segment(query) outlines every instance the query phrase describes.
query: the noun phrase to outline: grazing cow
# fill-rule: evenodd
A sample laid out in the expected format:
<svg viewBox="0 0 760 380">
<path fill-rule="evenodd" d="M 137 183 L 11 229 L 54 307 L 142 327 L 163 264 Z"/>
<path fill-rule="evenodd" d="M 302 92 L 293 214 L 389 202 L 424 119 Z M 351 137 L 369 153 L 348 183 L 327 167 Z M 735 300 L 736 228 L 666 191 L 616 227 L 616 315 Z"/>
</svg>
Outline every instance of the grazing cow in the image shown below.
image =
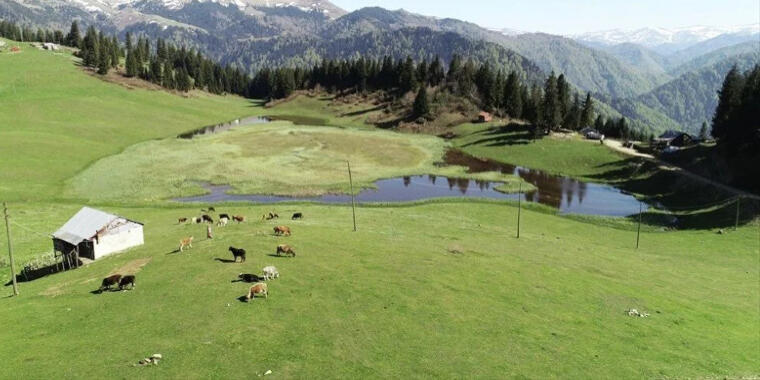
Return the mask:
<svg viewBox="0 0 760 380">
<path fill-rule="evenodd" d="M 244 249 L 240 249 L 232 247 L 229 247 L 229 251 L 233 254 L 234 258 L 234 262 L 237 262 L 238 256 L 241 260 L 241 263 L 244 263 L 246 258 L 246 252 Z"/>
<path fill-rule="evenodd" d="M 122 289 L 126 288 L 128 284 L 132 290 L 135 286 L 135 276 L 133 275 L 127 275 L 122 277 L 119 283 L 119 290 L 124 290 Z"/>
<path fill-rule="evenodd" d="M 184 218 L 179 218 L 178 220 L 178 224 L 186 223 L 188 220 L 188 218 L 182 217 Z"/>
<path fill-rule="evenodd" d="M 229 221 L 229 219 L 227 218 L 220 218 L 217 224 L 217 226 L 223 227 L 227 225 Z"/>
<path fill-rule="evenodd" d="M 233 220 L 239 223 L 245 222 L 246 219 L 245 216 L 239 215 L 235 216 L 233 216 Z"/>
<path fill-rule="evenodd" d="M 274 279 L 279 278 L 279 273 L 276 267 L 272 266 L 267 266 L 262 269 L 264 276 L 265 280 L 270 280 Z"/>
<path fill-rule="evenodd" d="M 205 213 L 202 217 L 203 222 L 207 222 L 213 224 L 214 222 L 213 218 L 206 214 Z"/>
<path fill-rule="evenodd" d="M 279 256 L 282 254 L 286 255 L 290 255 L 295 258 L 296 254 L 292 247 L 286 244 L 282 244 L 277 246 L 277 255 Z"/>
<path fill-rule="evenodd" d="M 246 274 L 240 273 L 238 277 L 241 281 L 249 283 L 253 283 L 257 282 L 264 281 L 267 279 L 254 274 Z"/>
<path fill-rule="evenodd" d="M 274 227 L 274 234 L 277 235 L 291 236 L 291 231 L 289 227 L 285 226 L 276 226 L 278 227 Z"/>
<path fill-rule="evenodd" d="M 185 238 L 180 241 L 179 251 L 182 252 L 185 247 L 192 248 L 192 242 L 194 238 L 195 237 L 192 236 Z"/>
<path fill-rule="evenodd" d="M 257 283 L 250 287 L 248 294 L 246 296 L 246 300 L 247 302 L 254 298 L 258 295 L 262 295 L 266 298 L 268 298 L 268 293 L 267 284 L 265 283 Z"/>
<path fill-rule="evenodd" d="M 214 207 L 209 207 L 208 210 L 208 212 L 214 212 L 216 211 Z"/>
<path fill-rule="evenodd" d="M 231 216 L 225 213 L 221 213 L 223 214 L 219 214 L 219 218 L 221 219 L 225 219 L 230 220 L 233 218 L 229 217 Z"/>
<path fill-rule="evenodd" d="M 101 287 L 99 288 L 99 292 L 103 292 L 105 290 L 110 290 L 110 287 L 114 285 L 118 285 L 122 277 L 121 275 L 117 274 L 104 278 L 102 281 Z"/>
<path fill-rule="evenodd" d="M 194 217 L 191 219 L 191 223 L 195 224 L 199 224 L 203 222 L 203 219 L 200 217 Z"/>
<path fill-rule="evenodd" d="M 296 220 L 301 219 L 303 218 L 303 214 L 300 212 L 296 212 L 298 213 L 294 213 L 292 217 L 292 220 Z"/>
<path fill-rule="evenodd" d="M 262 220 L 267 219 L 265 220 L 270 220 L 274 219 L 279 218 L 279 216 L 278 214 L 273 212 L 268 212 L 270 213 L 265 214 L 262 216 Z"/>
</svg>

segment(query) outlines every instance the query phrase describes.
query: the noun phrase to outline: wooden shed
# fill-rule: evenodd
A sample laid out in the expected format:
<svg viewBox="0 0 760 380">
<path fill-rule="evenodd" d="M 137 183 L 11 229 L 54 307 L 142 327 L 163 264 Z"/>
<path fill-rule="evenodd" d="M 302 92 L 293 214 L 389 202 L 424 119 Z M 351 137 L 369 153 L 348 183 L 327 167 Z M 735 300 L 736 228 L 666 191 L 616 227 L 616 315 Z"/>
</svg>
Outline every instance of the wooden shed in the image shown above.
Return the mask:
<svg viewBox="0 0 760 380">
<path fill-rule="evenodd" d="M 69 220 L 57 231 L 53 235 L 54 251 L 67 259 L 83 257 L 93 260 L 140 245 L 144 244 L 143 229 L 144 224 L 88 207 L 84 207 Z"/>
</svg>

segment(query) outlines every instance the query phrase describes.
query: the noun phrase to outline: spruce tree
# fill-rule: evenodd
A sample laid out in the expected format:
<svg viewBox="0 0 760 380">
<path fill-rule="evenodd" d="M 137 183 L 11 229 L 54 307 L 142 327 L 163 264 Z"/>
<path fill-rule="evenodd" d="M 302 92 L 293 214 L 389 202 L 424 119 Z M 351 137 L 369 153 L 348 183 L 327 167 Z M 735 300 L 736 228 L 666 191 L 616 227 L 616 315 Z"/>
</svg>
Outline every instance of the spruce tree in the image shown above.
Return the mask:
<svg viewBox="0 0 760 380">
<path fill-rule="evenodd" d="M 563 121 L 563 126 L 570 129 L 575 130 L 579 129 L 580 122 L 581 116 L 581 106 L 579 94 L 575 92 L 573 101 L 571 106 L 567 109 L 566 114 Z"/>
<path fill-rule="evenodd" d="M 126 77 L 134 77 L 138 75 L 138 66 L 134 51 L 132 48 L 128 48 L 125 63 Z"/>
<path fill-rule="evenodd" d="M 81 43 L 81 37 L 79 29 L 78 23 L 76 20 L 72 22 L 69 33 L 65 36 L 66 45 L 73 47 L 80 47 Z"/>
<path fill-rule="evenodd" d="M 430 107 L 427 95 L 427 89 L 425 85 L 421 85 L 415 99 L 413 106 L 413 116 L 416 118 L 425 117 L 429 115 L 430 111 Z"/>
<path fill-rule="evenodd" d="M 554 72 L 551 72 L 550 77 L 546 80 L 544 88 L 544 97 L 542 105 L 543 126 L 551 130 L 555 130 L 559 127 L 561 122 L 557 83 L 557 78 Z"/>
<path fill-rule="evenodd" d="M 402 95 L 416 88 L 417 86 L 416 72 L 414 62 L 411 57 L 407 57 L 401 66 L 398 78 L 398 87 Z"/>
<path fill-rule="evenodd" d="M 98 65 L 97 63 L 98 70 L 98 74 L 103 75 L 107 74 L 110 67 L 111 67 L 110 62 L 110 56 L 108 52 L 108 47 L 106 43 L 104 38 L 99 44 Z"/>
<path fill-rule="evenodd" d="M 560 120 L 566 120 L 567 116 L 570 105 L 570 88 L 568 83 L 565 78 L 564 74 L 560 74 L 557 80 L 558 103 L 560 114 Z"/>
<path fill-rule="evenodd" d="M 445 79 L 445 75 L 443 66 L 440 57 L 436 56 L 430 66 L 429 71 L 429 84 L 434 87 L 440 85 Z"/>
<path fill-rule="evenodd" d="M 516 73 L 513 70 L 507 77 L 504 89 L 503 102 L 503 107 L 508 116 L 515 118 L 521 118 L 523 111 L 523 101 L 522 90 Z"/>
<path fill-rule="evenodd" d="M 712 136 L 718 139 L 726 137 L 730 132 L 731 124 L 731 120 L 739 106 L 744 79 L 735 64 L 729 71 L 726 76 L 719 92 L 719 101 L 713 118 L 712 129 Z"/>
<path fill-rule="evenodd" d="M 591 125 L 592 121 L 594 118 L 594 106 L 590 91 L 586 97 L 581 110 L 579 123 L 581 128 L 584 128 Z"/>
</svg>

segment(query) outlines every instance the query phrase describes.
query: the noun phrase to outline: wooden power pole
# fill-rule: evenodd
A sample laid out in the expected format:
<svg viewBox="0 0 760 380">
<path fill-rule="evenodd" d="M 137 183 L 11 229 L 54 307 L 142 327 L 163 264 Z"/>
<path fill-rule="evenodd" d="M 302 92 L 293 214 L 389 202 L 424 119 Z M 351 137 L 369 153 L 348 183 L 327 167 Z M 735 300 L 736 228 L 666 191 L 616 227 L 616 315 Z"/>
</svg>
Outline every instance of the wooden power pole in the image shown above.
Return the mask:
<svg viewBox="0 0 760 380">
<path fill-rule="evenodd" d="M 13 290 L 13 295 L 19 295 L 15 266 L 10 230 L 9 221 L 9 217 L 7 208 L 7 204 L 3 201 L 3 208 L 4 216 L 6 227 L 6 231 L 8 243 L 8 247 L 10 262 Z"/>
<path fill-rule="evenodd" d="M 519 240 L 520 236 L 520 232 L 521 212 L 521 200 L 522 196 L 521 187 L 521 182 L 519 182 L 518 197 L 518 210 L 517 231 L 517 237 Z"/>
<path fill-rule="evenodd" d="M 353 227 L 353 231 L 356 232 L 357 230 L 356 222 L 355 207 L 355 196 L 353 191 L 352 178 L 351 170 L 349 161 L 347 161 L 347 165 L 349 177 L 350 185 L 350 190 L 352 202 Z"/>
<path fill-rule="evenodd" d="M 640 234 L 642 218 L 642 202 L 640 202 L 640 211 L 638 217 L 637 237 L 636 242 L 636 249 L 638 249 L 639 248 Z"/>
</svg>

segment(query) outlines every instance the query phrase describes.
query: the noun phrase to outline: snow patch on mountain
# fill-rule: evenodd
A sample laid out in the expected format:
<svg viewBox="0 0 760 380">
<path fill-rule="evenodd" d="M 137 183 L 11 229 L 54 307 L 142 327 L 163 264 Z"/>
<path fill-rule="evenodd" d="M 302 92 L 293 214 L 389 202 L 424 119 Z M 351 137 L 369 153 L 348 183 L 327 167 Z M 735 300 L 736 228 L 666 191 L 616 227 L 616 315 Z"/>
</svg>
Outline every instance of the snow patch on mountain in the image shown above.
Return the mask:
<svg viewBox="0 0 760 380">
<path fill-rule="evenodd" d="M 760 24 L 752 24 L 726 27 L 696 26 L 677 28 L 662 28 L 652 27 L 636 29 L 617 29 L 593 32 L 569 36 L 571 38 L 583 41 L 605 45 L 614 45 L 624 43 L 633 43 L 648 47 L 655 47 L 667 44 L 686 45 L 693 44 L 708 40 L 724 34 L 734 34 L 747 35 L 760 34 Z"/>
</svg>

